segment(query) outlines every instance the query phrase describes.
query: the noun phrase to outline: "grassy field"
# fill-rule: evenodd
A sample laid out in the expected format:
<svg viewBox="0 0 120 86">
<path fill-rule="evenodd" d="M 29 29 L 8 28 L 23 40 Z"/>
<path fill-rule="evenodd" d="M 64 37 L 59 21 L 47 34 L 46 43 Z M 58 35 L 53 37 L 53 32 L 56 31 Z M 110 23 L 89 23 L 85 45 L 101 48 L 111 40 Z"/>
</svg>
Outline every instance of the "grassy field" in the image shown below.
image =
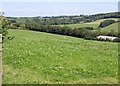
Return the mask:
<svg viewBox="0 0 120 86">
<path fill-rule="evenodd" d="M 101 19 L 93 22 L 87 23 L 85 24 L 100 24 L 102 21 L 107 20 L 113 20 L 118 21 L 118 18 L 108 18 L 106 19 Z"/>
<path fill-rule="evenodd" d="M 3 78 L 3 83 L 6 84 L 29 84 L 38 83 L 36 84 L 50 83 L 54 84 L 55 83 L 59 83 L 63 84 L 67 83 L 72 84 L 70 83 L 87 84 L 99 84 L 99 83 L 103 84 L 107 84 L 109 83 L 114 84 L 118 83 L 118 48 L 117 43 L 111 42 L 103 42 L 86 40 L 79 38 L 51 34 L 39 32 L 22 30 L 9 30 L 9 36 L 14 36 L 14 39 L 7 41 L 3 44 L 3 73 L 4 71 Z"/>
<path fill-rule="evenodd" d="M 111 32 L 111 30 L 115 32 L 118 32 L 118 23 L 113 23 L 115 24 L 112 24 L 103 28 L 101 28 L 101 31 L 104 32 Z"/>
<path fill-rule="evenodd" d="M 99 25 L 102 21 L 107 20 L 113 20 L 118 21 L 118 18 L 109 18 L 105 19 L 102 19 L 92 22 L 79 24 L 69 24 L 65 25 L 68 26 L 72 28 L 76 28 L 85 27 L 92 27 L 96 29 L 96 27 L 97 29 Z M 62 26 L 66 26 L 64 25 L 59 25 Z"/>
<path fill-rule="evenodd" d="M 82 23 L 80 24 L 72 24 L 60 25 L 58 26 L 68 26 L 74 29 L 74 28 L 87 27 L 91 27 L 96 28 L 100 25 L 98 24 L 94 24 L 90 23 L 92 24 Z"/>
</svg>

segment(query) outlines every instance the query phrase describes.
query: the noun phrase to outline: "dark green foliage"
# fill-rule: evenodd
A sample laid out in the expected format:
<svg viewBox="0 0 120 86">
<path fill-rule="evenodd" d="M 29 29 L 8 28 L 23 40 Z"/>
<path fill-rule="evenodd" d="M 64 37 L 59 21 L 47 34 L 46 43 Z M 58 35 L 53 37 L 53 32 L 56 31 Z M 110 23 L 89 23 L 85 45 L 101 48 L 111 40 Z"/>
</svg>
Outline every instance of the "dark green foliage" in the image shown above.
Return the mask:
<svg viewBox="0 0 120 86">
<path fill-rule="evenodd" d="M 50 33 L 64 35 L 72 36 L 86 39 L 91 40 L 96 40 L 96 37 L 100 35 L 113 36 L 118 36 L 118 34 L 116 34 L 112 29 L 111 32 L 107 33 L 105 32 L 101 32 L 100 29 L 99 29 L 95 31 L 91 31 L 95 29 L 91 27 L 76 28 L 73 29 L 67 26 L 62 26 L 64 27 L 58 26 L 44 25 L 39 24 L 31 21 L 26 21 L 26 23 L 25 24 L 27 29 L 37 31 Z M 107 40 L 101 39 L 98 40 L 102 41 L 106 41 Z"/>
<path fill-rule="evenodd" d="M 27 20 L 31 20 L 35 22 L 36 23 L 38 23 L 42 25 L 57 25 L 72 24 L 81 23 L 85 22 L 83 23 L 95 21 L 100 19 L 111 18 L 119 18 L 118 12 L 113 12 L 115 13 L 108 13 L 102 14 L 88 15 L 83 15 L 69 16 L 57 16 L 47 17 L 43 17 L 37 16 L 39 17 L 22 17 L 18 18 L 14 17 L 7 17 L 7 19 L 14 23 L 17 21 L 15 20 L 21 20 L 25 21 L 27 18 Z"/>
<path fill-rule="evenodd" d="M 83 27 L 83 29 L 91 30 L 95 30 L 94 29 L 93 27 Z"/>
<path fill-rule="evenodd" d="M 93 32 L 92 33 L 93 36 L 96 37 L 102 34 L 100 29 L 97 30 Z"/>
<path fill-rule="evenodd" d="M 7 20 L 12 23 L 16 23 L 18 21 L 14 20 Z"/>
<path fill-rule="evenodd" d="M 3 42 L 8 33 L 7 28 L 8 28 L 10 24 L 6 19 L 4 16 L 0 16 L 1 24 L 1 25 L 0 29 L 2 33 L 2 36 Z"/>
<path fill-rule="evenodd" d="M 3 36 L 3 39 L 7 36 L 8 32 L 6 28 L 5 28 L 3 29 L 2 30 L 3 34 L 2 38 Z"/>
<path fill-rule="evenodd" d="M 43 17 L 19 17 L 21 18 L 9 17 L 8 19 L 12 24 L 13 25 L 9 27 L 11 28 L 18 29 L 25 28 L 31 30 L 43 32 L 52 33 L 56 34 L 72 36 L 77 37 L 84 38 L 90 40 L 96 39 L 97 36 L 102 35 L 114 36 L 118 36 L 118 34 L 113 31 L 109 32 L 110 33 L 102 32 L 101 33 L 100 29 L 96 30 L 92 27 L 89 27 L 73 28 L 66 26 L 64 26 L 62 27 L 62 23 L 63 25 L 68 24 L 73 24 L 80 23 L 78 24 L 82 23 L 95 21 L 101 19 L 107 18 L 107 16 L 110 18 L 116 18 L 118 17 L 117 13 L 105 13 L 107 14 L 102 14 L 90 15 L 86 15 L 70 16 L 63 16 Z M 115 22 L 114 20 L 106 20 L 102 22 L 101 22 L 99 27 L 104 27 L 109 25 Z M 21 20 L 25 20 L 24 21 L 24 24 L 23 21 L 21 23 Z M 57 26 L 60 25 L 61 25 L 61 26 Z M 91 31 L 94 30 L 96 31 Z M 18 21 L 19 19 L 20 21 Z"/>
<path fill-rule="evenodd" d="M 92 31 L 90 31 L 94 29 L 91 27 L 77 28 L 75 28 L 73 29 L 67 26 L 59 27 L 61 26 L 55 26 L 47 25 L 43 25 L 30 21 L 27 20 L 25 24 L 27 29 L 37 31 L 45 32 L 57 34 L 63 35 L 67 35 L 77 37 L 89 39 L 93 39 L 95 37 Z"/>
<path fill-rule="evenodd" d="M 105 27 L 114 23 L 116 22 L 113 20 L 106 20 L 102 22 L 101 22 L 99 26 L 101 28 Z"/>
<path fill-rule="evenodd" d="M 113 42 L 120 42 L 120 38 L 115 38 L 117 39 L 113 40 Z"/>
</svg>

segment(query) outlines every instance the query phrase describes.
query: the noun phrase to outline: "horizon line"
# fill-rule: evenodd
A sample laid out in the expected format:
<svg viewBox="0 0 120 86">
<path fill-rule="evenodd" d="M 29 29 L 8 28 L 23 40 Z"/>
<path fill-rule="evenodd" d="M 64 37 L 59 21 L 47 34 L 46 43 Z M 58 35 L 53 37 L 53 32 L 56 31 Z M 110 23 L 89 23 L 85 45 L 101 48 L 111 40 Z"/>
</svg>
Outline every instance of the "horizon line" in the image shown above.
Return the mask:
<svg viewBox="0 0 120 86">
<path fill-rule="evenodd" d="M 90 14 L 69 14 L 57 15 L 47 15 L 41 16 L 43 15 L 30 16 L 12 16 L 4 15 L 2 16 L 9 17 L 53 17 L 66 16 L 78 16 L 83 15 L 87 16 L 100 14 L 112 13 L 119 12 L 117 11 L 113 11 L 109 12 L 103 12 Z"/>
</svg>

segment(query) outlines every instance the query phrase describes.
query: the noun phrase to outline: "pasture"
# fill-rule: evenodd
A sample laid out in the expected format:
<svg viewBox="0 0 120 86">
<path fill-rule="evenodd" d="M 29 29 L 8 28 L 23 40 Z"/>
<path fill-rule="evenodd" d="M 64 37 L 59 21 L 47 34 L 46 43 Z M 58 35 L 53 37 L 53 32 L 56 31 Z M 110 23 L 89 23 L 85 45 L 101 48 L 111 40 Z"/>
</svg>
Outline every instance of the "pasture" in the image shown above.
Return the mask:
<svg viewBox="0 0 120 86">
<path fill-rule="evenodd" d="M 93 22 L 87 23 L 85 24 L 100 24 L 102 21 L 107 20 L 113 20 L 118 21 L 118 18 L 107 18 L 105 19 L 100 19 Z"/>
<path fill-rule="evenodd" d="M 13 36 L 14 37 L 12 40 L 4 42 L 3 45 L 3 84 L 45 84 L 43 83 L 52 84 L 59 84 L 57 83 L 64 84 L 72 84 L 70 83 L 79 84 L 117 84 L 118 82 L 118 44 L 113 42 L 104 42 L 88 40 L 84 40 L 84 39 L 67 36 L 64 36 L 46 33 L 32 31 L 22 30 L 14 30 L 10 29 L 9 32 L 9 36 Z"/>
<path fill-rule="evenodd" d="M 85 27 L 91 27 L 95 28 L 95 29 L 99 27 L 100 23 L 105 20 L 113 20 L 118 21 L 118 18 L 108 18 L 104 19 L 101 19 L 91 22 L 86 23 L 74 24 L 61 25 L 59 26 L 68 26 L 72 28 L 76 28 Z"/>
<path fill-rule="evenodd" d="M 112 31 L 119 33 L 118 32 L 118 23 L 113 23 L 115 24 L 112 24 L 103 28 L 101 28 L 102 33 L 103 32 L 107 32 L 108 33 Z"/>
<path fill-rule="evenodd" d="M 82 23 L 78 24 L 72 24 L 60 25 L 56 25 L 59 26 L 66 26 L 70 27 L 74 29 L 74 28 L 87 27 L 91 27 L 96 28 L 100 25 L 98 24 L 94 24 L 90 23 L 90 24 L 85 23 Z"/>
</svg>

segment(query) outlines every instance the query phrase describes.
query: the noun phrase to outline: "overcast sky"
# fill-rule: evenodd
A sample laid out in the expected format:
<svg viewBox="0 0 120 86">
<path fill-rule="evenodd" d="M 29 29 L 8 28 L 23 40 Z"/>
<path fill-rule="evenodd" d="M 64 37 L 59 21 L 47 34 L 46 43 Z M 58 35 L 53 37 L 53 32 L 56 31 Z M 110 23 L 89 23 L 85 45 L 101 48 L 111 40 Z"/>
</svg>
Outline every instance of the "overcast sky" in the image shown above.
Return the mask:
<svg viewBox="0 0 120 86">
<path fill-rule="evenodd" d="M 53 0 L 29 0 L 29 3 L 28 1 L 24 2 L 26 0 L 3 0 L 1 1 L 0 2 L 0 10 L 5 12 L 5 16 L 19 16 L 17 17 L 22 16 L 51 16 L 68 15 L 73 15 L 88 14 L 88 15 L 93 14 L 100 13 L 113 12 L 118 11 L 118 0 L 103 0 L 107 2 L 103 2 L 102 0 L 59 0 L 61 1 Z"/>
</svg>

